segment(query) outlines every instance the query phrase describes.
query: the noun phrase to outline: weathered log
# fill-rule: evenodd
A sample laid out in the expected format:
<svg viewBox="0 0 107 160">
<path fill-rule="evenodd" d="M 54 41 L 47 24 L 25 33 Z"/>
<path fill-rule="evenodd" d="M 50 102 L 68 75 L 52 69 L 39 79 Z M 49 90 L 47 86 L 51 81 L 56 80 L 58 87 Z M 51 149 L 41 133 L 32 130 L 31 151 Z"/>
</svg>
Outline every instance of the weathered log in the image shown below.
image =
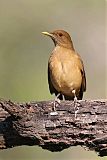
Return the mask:
<svg viewBox="0 0 107 160">
<path fill-rule="evenodd" d="M 76 105 L 78 110 L 76 118 L 75 117 L 74 101 L 61 101 L 61 103 L 56 105 L 56 109 L 58 114 L 52 116 L 53 106 L 53 101 L 32 102 L 26 103 L 14 103 L 9 100 L 9 101 L 4 100 L 0 100 L 0 149 L 10 148 L 11 147 L 23 145 L 38 145 L 45 149 L 52 151 L 60 151 L 71 146 L 81 145 L 86 147 L 91 150 L 94 150 L 98 152 L 100 156 L 107 156 L 107 100 L 86 100 L 78 101 Z"/>
</svg>

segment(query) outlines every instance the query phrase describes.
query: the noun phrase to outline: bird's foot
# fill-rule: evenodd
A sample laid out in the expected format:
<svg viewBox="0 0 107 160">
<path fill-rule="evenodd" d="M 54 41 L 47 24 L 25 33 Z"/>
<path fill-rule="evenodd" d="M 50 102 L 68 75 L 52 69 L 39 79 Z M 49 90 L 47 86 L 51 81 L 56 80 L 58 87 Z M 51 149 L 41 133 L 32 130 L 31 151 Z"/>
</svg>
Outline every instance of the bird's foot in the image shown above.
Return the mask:
<svg viewBox="0 0 107 160">
<path fill-rule="evenodd" d="M 59 97 L 55 97 L 54 103 L 55 101 L 55 107 L 57 102 L 58 105 L 60 105 L 60 99 L 57 98 Z"/>
<path fill-rule="evenodd" d="M 74 110 L 75 114 L 74 112 L 75 116 L 75 121 L 77 118 L 77 114 L 79 110 L 79 107 L 75 106 L 74 105 Z"/>
<path fill-rule="evenodd" d="M 59 94 L 55 97 L 53 105 L 53 112 L 50 113 L 50 115 L 58 115 L 58 112 L 56 110 L 56 105 L 60 105 L 60 99 L 58 99 L 58 98 L 60 94 Z"/>
<path fill-rule="evenodd" d="M 54 116 L 58 115 L 58 112 L 54 111 L 52 112 L 50 112 L 51 117 L 52 116 Z"/>
<path fill-rule="evenodd" d="M 74 109 L 75 119 L 76 121 L 78 110 L 79 112 L 79 108 L 77 102 L 78 102 L 75 92 L 75 90 L 72 91 L 72 92 L 74 95 Z"/>
</svg>

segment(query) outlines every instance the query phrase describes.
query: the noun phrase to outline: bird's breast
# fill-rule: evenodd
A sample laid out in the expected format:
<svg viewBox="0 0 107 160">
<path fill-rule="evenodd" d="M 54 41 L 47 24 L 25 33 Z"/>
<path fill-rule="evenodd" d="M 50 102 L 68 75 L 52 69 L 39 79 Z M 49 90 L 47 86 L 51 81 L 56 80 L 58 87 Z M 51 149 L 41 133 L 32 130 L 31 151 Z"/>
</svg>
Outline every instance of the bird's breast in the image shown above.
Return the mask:
<svg viewBox="0 0 107 160">
<path fill-rule="evenodd" d="M 49 62 L 50 74 L 51 80 L 53 85 L 57 91 L 61 92 L 66 95 L 71 95 L 72 91 L 72 90 L 76 89 L 74 90 L 79 90 L 80 88 L 82 79 L 80 71 L 77 64 L 76 65 L 75 58 L 70 55 L 64 56 L 66 55 L 62 55 L 54 54 L 52 55 L 51 56 Z"/>
</svg>

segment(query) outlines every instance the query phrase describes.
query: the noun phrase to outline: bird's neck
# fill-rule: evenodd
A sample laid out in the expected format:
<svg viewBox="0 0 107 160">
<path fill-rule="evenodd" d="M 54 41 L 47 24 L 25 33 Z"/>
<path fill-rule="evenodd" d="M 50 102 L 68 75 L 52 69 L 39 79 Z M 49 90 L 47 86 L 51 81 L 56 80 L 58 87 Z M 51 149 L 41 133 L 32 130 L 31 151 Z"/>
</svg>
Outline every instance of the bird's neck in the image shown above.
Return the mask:
<svg viewBox="0 0 107 160">
<path fill-rule="evenodd" d="M 74 51 L 75 51 L 72 40 L 68 41 L 65 43 L 64 43 L 61 41 L 56 41 L 53 37 L 52 39 L 54 43 L 55 47 L 60 46 L 65 48 L 70 49 Z"/>
<path fill-rule="evenodd" d="M 73 44 L 74 43 L 65 44 L 67 43 L 63 43 L 62 44 L 58 44 L 54 45 L 57 47 L 61 47 L 69 49 L 75 51 Z"/>
<path fill-rule="evenodd" d="M 52 54 L 59 55 L 60 55 L 60 54 L 65 56 L 66 54 L 70 53 L 71 54 L 75 54 L 75 50 L 73 49 L 62 46 L 56 45 L 52 53 Z"/>
<path fill-rule="evenodd" d="M 74 51 L 75 51 L 72 41 L 71 41 L 68 43 L 63 43 L 59 41 L 60 42 L 55 42 L 54 40 L 54 44 L 56 48 L 57 46 L 65 48 L 70 49 Z"/>
</svg>

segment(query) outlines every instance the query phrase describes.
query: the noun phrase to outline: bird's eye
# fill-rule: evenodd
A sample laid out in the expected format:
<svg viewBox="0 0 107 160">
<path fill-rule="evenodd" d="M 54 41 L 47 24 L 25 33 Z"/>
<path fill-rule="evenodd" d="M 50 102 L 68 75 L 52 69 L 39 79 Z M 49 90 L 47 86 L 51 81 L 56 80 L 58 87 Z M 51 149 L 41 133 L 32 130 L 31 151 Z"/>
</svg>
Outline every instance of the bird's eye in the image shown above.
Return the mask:
<svg viewBox="0 0 107 160">
<path fill-rule="evenodd" d="M 61 33 L 59 33 L 59 36 L 62 37 L 64 35 Z"/>
</svg>

